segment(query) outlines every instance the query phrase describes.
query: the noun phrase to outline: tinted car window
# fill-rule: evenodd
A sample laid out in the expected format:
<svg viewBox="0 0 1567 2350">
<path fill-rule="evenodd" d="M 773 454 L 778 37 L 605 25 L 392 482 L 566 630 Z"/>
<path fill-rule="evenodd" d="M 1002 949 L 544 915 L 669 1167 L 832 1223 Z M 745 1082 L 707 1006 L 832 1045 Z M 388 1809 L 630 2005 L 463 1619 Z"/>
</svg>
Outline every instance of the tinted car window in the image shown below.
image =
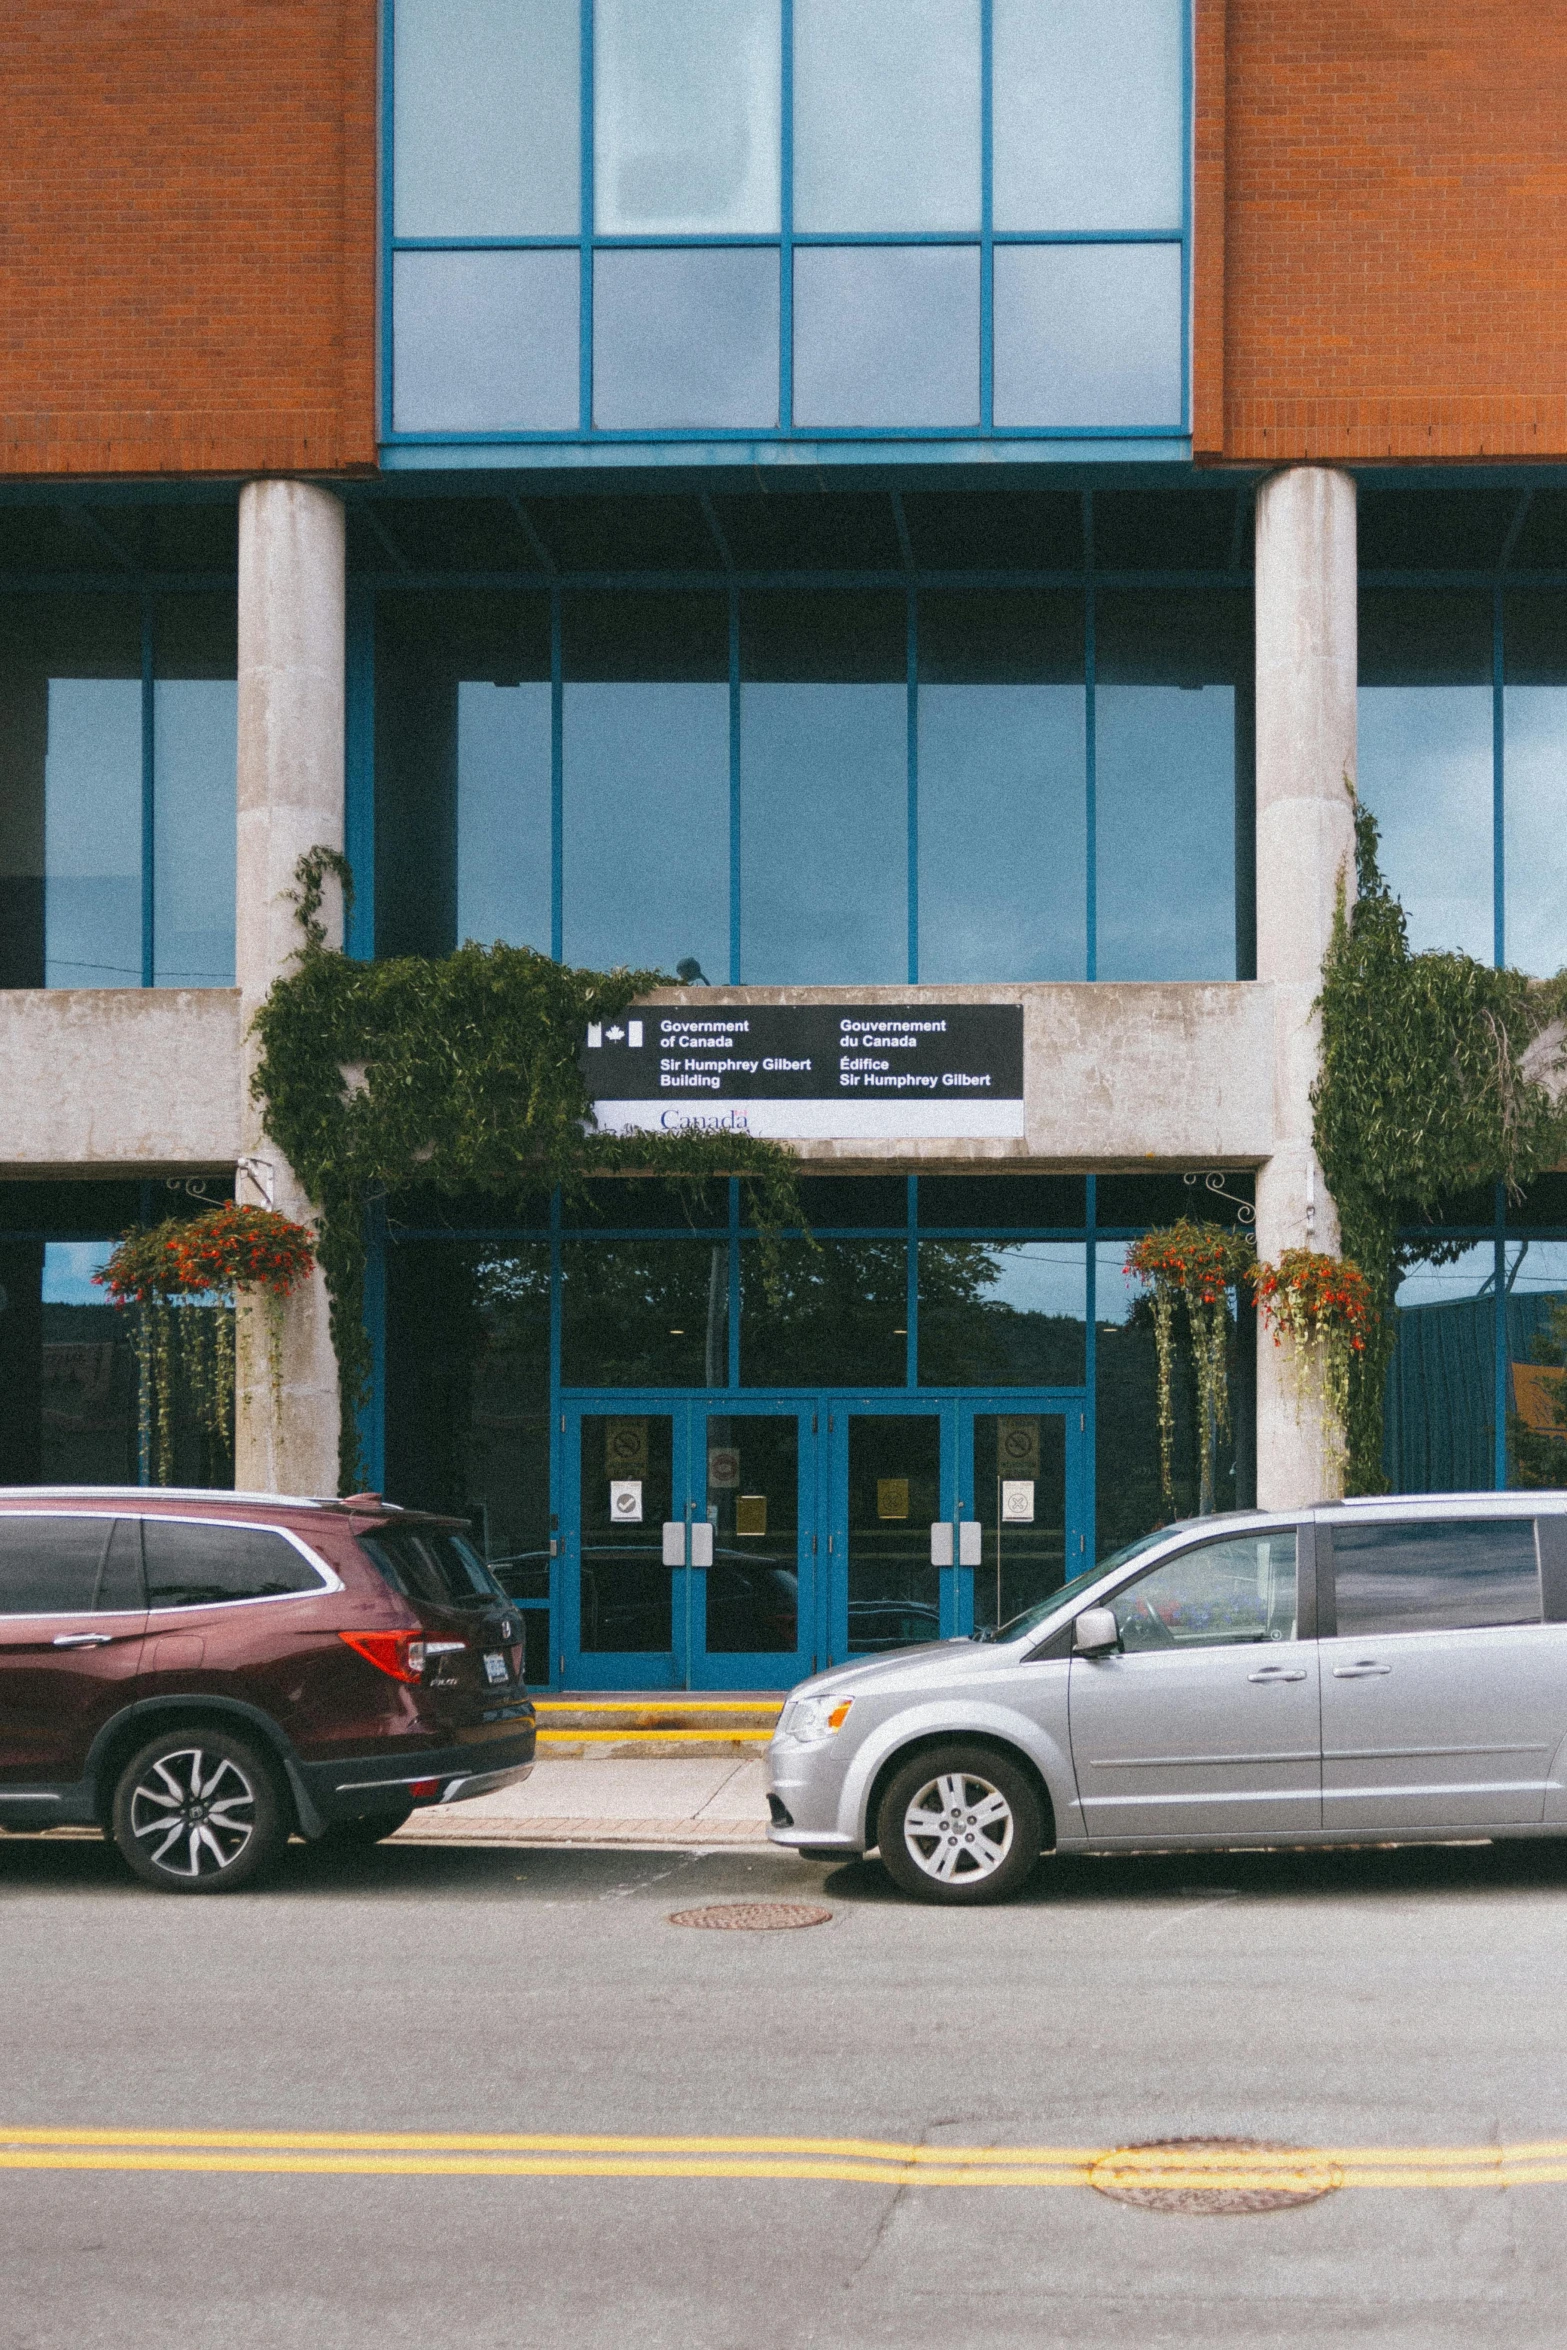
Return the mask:
<svg viewBox="0 0 1567 2350">
<path fill-rule="evenodd" d="M 280 1531 L 234 1525 L 151 1519 L 142 1521 L 148 1605 L 154 1610 L 269 1597 L 322 1589 L 321 1577 Z"/>
<path fill-rule="evenodd" d="M 1542 1619 L 1540 1585 L 1533 1520 L 1477 1519 L 1334 1526 L 1332 1539 L 1338 1632 L 1340 1637 L 1537 1623 Z"/>
<path fill-rule="evenodd" d="M 506 1596 L 485 1562 L 468 1539 L 447 1530 L 404 1528 L 381 1528 L 373 1534 L 360 1536 L 360 1543 L 392 1588 L 411 1600 L 446 1606 L 473 1606 L 491 1603 Z"/>
<path fill-rule="evenodd" d="M 1108 1603 L 1115 1613 L 1124 1649 L 1129 1652 L 1295 1640 L 1297 1627 L 1296 1537 L 1293 1528 L 1231 1537 L 1179 1554 L 1113 1595 Z"/>
<path fill-rule="evenodd" d="M 85 1613 L 94 1607 L 115 1521 L 110 1516 L 20 1515 L 0 1514 L 0 1616 Z"/>
</svg>

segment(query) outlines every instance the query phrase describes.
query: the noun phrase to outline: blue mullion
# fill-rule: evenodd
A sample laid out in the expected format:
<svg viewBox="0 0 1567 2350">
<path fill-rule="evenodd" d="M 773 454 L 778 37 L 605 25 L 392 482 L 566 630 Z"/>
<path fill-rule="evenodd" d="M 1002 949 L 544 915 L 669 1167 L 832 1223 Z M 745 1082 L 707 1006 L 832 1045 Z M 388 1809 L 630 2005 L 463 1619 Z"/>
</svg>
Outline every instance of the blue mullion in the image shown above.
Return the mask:
<svg viewBox="0 0 1567 2350">
<path fill-rule="evenodd" d="M 1093 492 L 1083 492 L 1084 568 L 1085 749 L 1085 977 L 1097 979 L 1097 813 L 1096 790 L 1096 633 Z"/>
<path fill-rule="evenodd" d="M 633 594 L 723 592 L 732 584 L 738 592 L 857 590 L 902 590 L 912 582 L 923 591 L 1081 590 L 1084 570 L 993 572 L 917 571 L 906 568 L 882 571 L 793 571 L 772 573 L 712 571 L 547 574 L 542 572 L 357 573 L 356 585 L 381 591 L 518 591 L 540 594 L 557 585 L 566 590 Z M 1229 592 L 1248 583 L 1250 574 L 1197 574 L 1175 571 L 1125 572 L 1104 569 L 1095 573 L 1096 584 L 1107 589 L 1210 590 Z M 69 592 L 50 579 L 46 592 Z M 0 576 L 0 592 L 8 592 L 8 583 Z"/>
<path fill-rule="evenodd" d="M 381 226 L 382 232 L 381 295 L 379 329 L 379 408 L 383 440 L 391 437 L 393 430 L 393 253 L 396 248 L 394 205 L 395 79 L 395 0 L 384 0 L 381 63 Z"/>
<path fill-rule="evenodd" d="M 978 425 L 936 426 L 916 423 L 888 427 L 812 426 L 795 433 L 791 423 L 782 427 L 647 427 L 621 428 L 446 430 L 391 432 L 386 436 L 387 446 L 410 447 L 616 444 L 658 446 L 666 444 L 778 445 L 780 441 L 879 444 L 1011 441 L 1021 444 L 1086 441 L 1172 443 L 1184 437 L 1179 425 L 1121 426 L 997 426 L 985 434 Z"/>
<path fill-rule="evenodd" d="M 550 1253 L 549 1364 L 550 1431 L 551 1613 L 550 1681 L 553 1686 L 560 1681 L 566 1637 L 567 1594 L 565 1590 L 565 1452 L 561 1411 L 562 1287 L 561 1199 L 558 1189 L 551 1194 L 549 1243 Z"/>
<path fill-rule="evenodd" d="M 561 600 L 559 585 L 550 586 L 551 737 L 551 955 L 557 961 L 563 960 L 563 841 L 564 815 L 563 764 L 563 686 Z"/>
<path fill-rule="evenodd" d="M 917 1177 L 911 1175 L 906 1178 L 907 1192 L 906 1255 L 906 1347 L 905 1386 L 912 1390 L 918 1387 L 918 1234 Z"/>
<path fill-rule="evenodd" d="M 1189 435 L 1192 429 L 1191 360 L 1194 132 L 1193 119 L 1194 87 L 1194 23 L 1191 0 L 1187 0 L 1183 10 L 1182 83 L 1183 154 L 1181 244 L 1182 248 L 1181 361 L 1182 434 Z"/>
<path fill-rule="evenodd" d="M 345 926 L 345 950 L 353 960 L 373 959 L 375 911 L 374 598 L 360 583 L 351 582 L 347 602 L 345 729 L 345 851 L 353 878 L 353 905 Z"/>
<path fill-rule="evenodd" d="M 1506 1490 L 1508 1483 L 1508 1449 L 1506 1415 L 1510 1348 L 1507 1329 L 1506 1188 L 1499 1183 L 1494 1190 L 1495 1242 L 1494 1308 L 1494 1444 L 1493 1481 L 1497 1490 Z"/>
<path fill-rule="evenodd" d="M 1087 1197 L 1086 1212 L 1088 1225 L 1085 1312 L 1084 1428 L 1081 1443 L 1081 1492 L 1088 1560 L 1097 1557 L 1097 1177 L 1091 1174 L 1086 1179 Z"/>
<path fill-rule="evenodd" d="M 155 986 L 156 963 L 155 822 L 156 811 L 155 738 L 155 679 L 154 606 L 150 596 L 142 602 L 140 659 L 141 671 L 141 985 L 148 988 Z"/>
<path fill-rule="evenodd" d="M 792 432 L 792 316 L 794 223 L 793 217 L 793 0 L 781 0 L 780 187 L 780 333 L 779 432 Z"/>
<path fill-rule="evenodd" d="M 918 597 L 913 585 L 906 590 L 906 747 L 907 769 L 907 976 L 911 985 L 919 981 L 919 844 L 917 687 L 918 667 Z"/>
<path fill-rule="evenodd" d="M 988 433 L 993 427 L 993 0 L 981 0 L 981 150 L 980 409 L 980 429 Z"/>
<path fill-rule="evenodd" d="M 733 1392 L 740 1388 L 741 1372 L 740 1320 L 741 1315 L 740 1210 L 740 1179 L 731 1176 L 729 1183 L 728 1293 L 729 1297 L 728 1360 L 728 1387 Z"/>
<path fill-rule="evenodd" d="M 732 576 L 728 584 L 729 742 L 729 924 L 730 930 L 729 981 L 732 986 L 741 983 L 742 862 L 741 702 L 739 593 Z"/>
<path fill-rule="evenodd" d="M 789 231 L 784 241 L 793 246 L 905 246 L 910 245 L 981 246 L 988 241 L 998 245 L 1181 244 L 1185 239 L 1182 229 L 1117 229 L 1066 231 L 1001 231 L 982 226 L 979 230 Z M 781 236 L 766 232 L 686 233 L 668 232 L 598 234 L 590 240 L 596 250 L 768 247 L 779 245 Z M 393 238 L 393 251 L 500 250 L 572 250 L 582 242 L 581 235 L 473 235 Z"/>
<path fill-rule="evenodd" d="M 1498 968 L 1504 967 L 1506 956 L 1505 888 L 1504 756 L 1505 752 L 1505 659 L 1503 591 L 1499 583 L 1493 589 L 1492 682 L 1493 842 L 1493 902 L 1494 962 Z"/>
<path fill-rule="evenodd" d="M 594 182 L 594 0 L 581 0 L 581 56 L 580 111 L 581 164 L 579 233 L 581 252 L 579 280 L 579 431 L 585 435 L 593 429 L 593 235 L 595 191 Z"/>
</svg>

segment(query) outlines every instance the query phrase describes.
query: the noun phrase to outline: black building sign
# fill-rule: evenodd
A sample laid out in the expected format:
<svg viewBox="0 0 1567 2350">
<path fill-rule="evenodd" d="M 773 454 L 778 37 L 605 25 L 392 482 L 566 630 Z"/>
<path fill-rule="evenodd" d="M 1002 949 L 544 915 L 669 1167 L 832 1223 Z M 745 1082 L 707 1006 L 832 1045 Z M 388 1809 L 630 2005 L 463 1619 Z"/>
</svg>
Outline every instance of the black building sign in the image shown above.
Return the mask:
<svg viewBox="0 0 1567 2350">
<path fill-rule="evenodd" d="M 1020 1136 L 1024 1133 L 1022 1007 L 1014 1005 L 969 1004 L 722 1006 L 703 1003 L 684 1007 L 640 1006 L 619 1020 L 589 1026 L 581 1058 L 600 1127 L 616 1131 L 700 1127 L 734 1128 L 784 1139 L 831 1139 Z"/>
</svg>

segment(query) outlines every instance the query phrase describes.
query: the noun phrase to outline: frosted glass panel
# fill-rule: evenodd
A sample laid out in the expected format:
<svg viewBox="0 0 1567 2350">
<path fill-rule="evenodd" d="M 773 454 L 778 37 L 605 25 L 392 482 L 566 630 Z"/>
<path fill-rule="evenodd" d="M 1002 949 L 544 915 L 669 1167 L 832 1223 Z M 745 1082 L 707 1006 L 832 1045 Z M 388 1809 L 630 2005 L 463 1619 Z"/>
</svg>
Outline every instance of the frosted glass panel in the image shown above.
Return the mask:
<svg viewBox="0 0 1567 2350">
<path fill-rule="evenodd" d="M 532 946 L 547 954 L 551 948 L 552 820 L 551 688 L 541 681 L 501 687 L 483 680 L 460 680 L 457 685 L 457 940 Z"/>
<path fill-rule="evenodd" d="M 998 247 L 994 256 L 994 419 L 1000 425 L 1180 428 L 1182 416 L 1182 276 L 1178 244 Z"/>
<path fill-rule="evenodd" d="M 579 260 L 575 250 L 491 252 L 398 252 L 393 256 L 394 348 L 393 393 L 394 427 L 398 432 L 574 428 L 579 410 Z"/>
<path fill-rule="evenodd" d="M 564 706 L 564 958 L 570 963 L 605 968 L 620 964 L 669 970 L 694 957 L 709 981 L 727 978 L 729 959 L 729 697 L 727 685 L 706 682 L 566 684 Z"/>
<path fill-rule="evenodd" d="M 45 785 L 45 985 L 52 987 L 138 987 L 142 982 L 141 912 L 142 690 L 138 679 L 53 677 L 48 680 Z"/>
<path fill-rule="evenodd" d="M 794 417 L 797 425 L 852 426 L 973 426 L 979 422 L 979 253 L 967 246 L 799 247 L 794 256 Z"/>
<path fill-rule="evenodd" d="M 765 427 L 777 424 L 779 360 L 779 266 L 776 248 L 613 250 L 596 255 L 594 284 L 594 421 L 601 427 Z"/>
<path fill-rule="evenodd" d="M 776 234 L 779 228 L 780 0 L 631 0 L 597 0 L 595 15 L 595 204 L 600 234 Z"/>
<path fill-rule="evenodd" d="M 395 16 L 395 87 L 393 161 L 395 233 L 401 237 L 573 235 L 580 224 L 580 41 L 578 0 L 397 0 Z"/>
<path fill-rule="evenodd" d="M 980 226 L 980 0 L 794 0 L 794 221 L 800 231 L 897 232 L 975 229 Z"/>
<path fill-rule="evenodd" d="M 158 986 L 225 987 L 234 985 L 235 959 L 237 686 L 231 679 L 159 679 L 154 686 L 155 797 L 154 982 Z"/>
<path fill-rule="evenodd" d="M 1001 231 L 1177 229 L 1181 223 L 1185 164 L 1182 0 L 994 0 L 994 221 Z"/>
</svg>

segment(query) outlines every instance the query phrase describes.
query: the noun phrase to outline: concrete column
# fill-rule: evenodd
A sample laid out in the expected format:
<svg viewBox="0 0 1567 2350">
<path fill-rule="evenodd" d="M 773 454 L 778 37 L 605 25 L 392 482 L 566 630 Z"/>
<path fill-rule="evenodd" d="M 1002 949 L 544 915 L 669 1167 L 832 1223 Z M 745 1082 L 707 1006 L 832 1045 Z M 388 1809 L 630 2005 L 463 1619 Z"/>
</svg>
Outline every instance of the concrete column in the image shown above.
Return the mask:
<svg viewBox="0 0 1567 2350">
<path fill-rule="evenodd" d="M 1319 1024 L 1313 1012 L 1340 884 L 1353 895 L 1353 819 L 1348 789 L 1356 774 L 1357 617 L 1356 492 L 1351 477 L 1325 468 L 1297 467 L 1273 475 L 1260 490 L 1255 518 L 1257 978 L 1272 985 L 1275 1009 L 1275 1149 L 1257 1175 L 1257 1240 L 1260 1256 L 1273 1261 L 1290 1246 L 1337 1252 L 1338 1220 L 1312 1146 L 1311 1090 L 1319 1063 Z M 1286 1352 L 1258 1334 L 1257 1494 L 1262 1507 L 1293 1508 L 1339 1492 L 1342 1467 L 1315 1410 L 1299 1403 Z"/>
<path fill-rule="evenodd" d="M 340 849 L 344 843 L 345 517 L 341 501 L 326 489 L 293 480 L 247 483 L 240 496 L 238 578 L 238 773 L 237 978 L 245 1026 L 242 1203 L 270 1205 L 302 1223 L 311 1220 L 311 1203 L 275 1144 L 265 1134 L 248 1086 L 256 1055 L 248 1030 L 251 1018 L 302 942 L 291 894 L 298 859 L 318 843 Z M 289 1303 L 284 1322 L 280 1400 L 274 1398 L 262 1307 L 240 1310 L 235 1483 L 243 1489 L 329 1495 L 338 1489 L 339 1404 L 324 1282 L 318 1273 Z M 341 943 L 341 895 L 332 884 L 323 911 L 330 942 Z"/>
</svg>

